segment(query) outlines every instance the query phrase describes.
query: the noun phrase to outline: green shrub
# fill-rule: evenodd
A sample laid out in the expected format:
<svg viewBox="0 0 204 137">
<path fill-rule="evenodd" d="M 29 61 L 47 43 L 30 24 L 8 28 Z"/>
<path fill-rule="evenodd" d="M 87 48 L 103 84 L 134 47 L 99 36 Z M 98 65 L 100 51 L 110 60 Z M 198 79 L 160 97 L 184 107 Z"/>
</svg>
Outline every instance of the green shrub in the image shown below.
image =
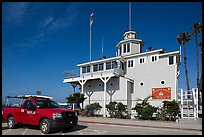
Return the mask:
<svg viewBox="0 0 204 137">
<path fill-rule="evenodd" d="M 152 119 L 153 113 L 155 113 L 157 111 L 157 107 L 155 107 L 151 105 L 147 105 L 143 107 L 145 108 L 142 109 L 141 115 L 142 119 Z"/>
<path fill-rule="evenodd" d="M 174 100 L 172 101 L 163 101 L 163 107 L 165 111 L 167 116 L 169 119 L 169 120 L 173 121 L 177 119 L 176 118 L 180 112 L 179 104 Z"/>
<path fill-rule="evenodd" d="M 111 118 L 115 117 L 116 113 L 116 106 L 117 102 L 113 101 L 115 102 L 110 102 L 108 103 L 110 104 L 106 105 L 107 111 L 108 111 Z"/>
<path fill-rule="evenodd" d="M 115 100 L 114 102 L 110 102 L 108 103 L 110 104 L 106 105 L 107 111 L 108 111 L 111 118 L 121 118 L 123 119 L 130 118 L 129 114 L 127 112 L 127 105 L 122 104 L 124 103 L 118 102 L 118 104 Z"/>
<path fill-rule="evenodd" d="M 95 116 L 95 113 L 100 110 L 101 110 L 102 107 L 98 104 L 100 103 L 95 102 L 95 103 L 90 104 L 85 107 L 86 112 L 87 116 Z"/>
</svg>

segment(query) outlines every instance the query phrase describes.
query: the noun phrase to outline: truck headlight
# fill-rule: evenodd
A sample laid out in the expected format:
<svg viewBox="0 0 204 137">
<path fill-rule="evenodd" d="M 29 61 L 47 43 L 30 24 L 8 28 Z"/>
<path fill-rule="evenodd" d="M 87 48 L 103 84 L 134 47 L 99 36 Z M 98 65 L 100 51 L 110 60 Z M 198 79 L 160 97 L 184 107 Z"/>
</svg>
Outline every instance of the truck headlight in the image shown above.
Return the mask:
<svg viewBox="0 0 204 137">
<path fill-rule="evenodd" d="M 62 115 L 59 113 L 53 113 L 53 119 L 58 118 L 62 118 Z"/>
</svg>

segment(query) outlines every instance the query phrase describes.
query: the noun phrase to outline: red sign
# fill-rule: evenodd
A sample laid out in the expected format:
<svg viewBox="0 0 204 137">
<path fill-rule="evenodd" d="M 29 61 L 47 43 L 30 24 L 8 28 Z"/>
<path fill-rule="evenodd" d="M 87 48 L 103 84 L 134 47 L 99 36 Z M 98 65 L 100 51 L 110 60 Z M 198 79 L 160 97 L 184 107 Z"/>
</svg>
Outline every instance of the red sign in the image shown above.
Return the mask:
<svg viewBox="0 0 204 137">
<path fill-rule="evenodd" d="M 171 88 L 170 87 L 167 87 L 163 88 L 152 88 L 152 97 L 153 95 L 152 99 L 171 99 Z"/>
</svg>

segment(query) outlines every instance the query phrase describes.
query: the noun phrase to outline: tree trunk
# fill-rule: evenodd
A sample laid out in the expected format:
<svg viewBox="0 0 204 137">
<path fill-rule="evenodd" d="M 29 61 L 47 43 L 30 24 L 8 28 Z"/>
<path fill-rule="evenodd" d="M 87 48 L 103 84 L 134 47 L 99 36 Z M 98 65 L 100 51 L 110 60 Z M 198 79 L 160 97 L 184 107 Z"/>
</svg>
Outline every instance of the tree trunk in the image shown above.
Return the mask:
<svg viewBox="0 0 204 137">
<path fill-rule="evenodd" d="M 190 91 L 188 90 L 190 90 L 189 81 L 188 75 L 187 64 L 186 50 L 186 45 L 184 45 L 184 63 L 185 71 L 186 79 L 187 91 L 188 95 Z M 189 96 L 188 97 L 189 99 Z"/>
<path fill-rule="evenodd" d="M 196 45 L 196 66 L 197 72 L 196 70 L 197 74 L 196 81 L 197 81 L 198 95 L 198 108 L 200 111 L 200 96 L 199 83 L 199 67 L 198 54 L 198 45 L 197 34 L 195 35 Z"/>
</svg>

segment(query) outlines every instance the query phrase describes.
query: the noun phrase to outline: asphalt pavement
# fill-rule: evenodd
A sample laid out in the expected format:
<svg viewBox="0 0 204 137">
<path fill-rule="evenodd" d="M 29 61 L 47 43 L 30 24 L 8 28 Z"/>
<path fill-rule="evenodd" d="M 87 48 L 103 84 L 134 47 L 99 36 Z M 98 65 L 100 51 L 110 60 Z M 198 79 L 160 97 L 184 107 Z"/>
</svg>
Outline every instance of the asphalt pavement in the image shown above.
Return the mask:
<svg viewBox="0 0 204 137">
<path fill-rule="evenodd" d="M 89 123 L 102 124 L 116 125 L 127 126 L 141 127 L 158 128 L 168 129 L 183 130 L 201 131 L 202 131 L 202 118 L 199 118 L 195 120 L 191 119 L 182 119 L 177 122 L 169 121 L 164 121 L 152 120 L 148 120 L 130 119 L 119 119 L 115 118 L 97 117 L 85 117 L 79 116 L 79 122 Z"/>
</svg>

